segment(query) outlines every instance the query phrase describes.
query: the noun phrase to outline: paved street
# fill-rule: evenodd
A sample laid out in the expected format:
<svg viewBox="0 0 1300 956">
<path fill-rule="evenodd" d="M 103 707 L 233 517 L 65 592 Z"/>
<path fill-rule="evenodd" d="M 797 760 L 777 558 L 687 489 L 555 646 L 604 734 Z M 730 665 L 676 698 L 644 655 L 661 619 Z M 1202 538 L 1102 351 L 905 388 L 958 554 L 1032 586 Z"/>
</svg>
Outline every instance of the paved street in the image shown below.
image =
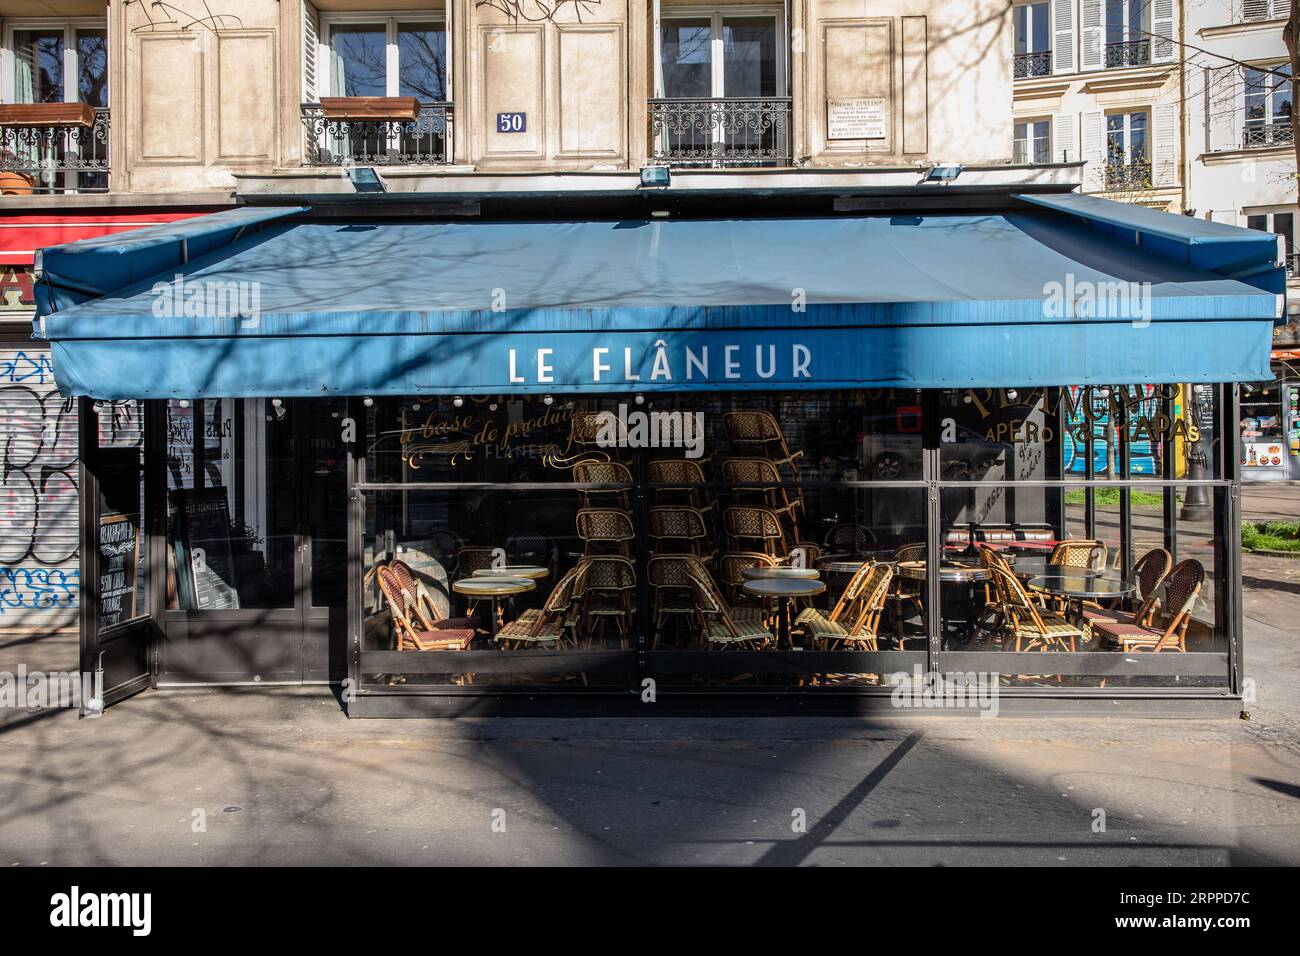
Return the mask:
<svg viewBox="0 0 1300 956">
<path fill-rule="evenodd" d="M 514 864 L 886 864 L 1127 865 L 1300 863 L 1300 655 L 1289 623 L 1300 618 L 1300 560 L 1247 558 L 1247 672 L 1259 684 L 1250 719 L 1193 720 L 952 718 L 624 720 L 346 720 L 331 694 L 314 689 L 144 693 L 97 721 L 79 721 L 69 712 L 14 712 L 0 726 L 6 759 L 0 767 L 0 864 Z M 75 642 L 67 637 L 52 641 L 0 641 L 0 666 L 74 666 Z M 1249 509 L 1267 509 L 1268 496 L 1251 493 Z M 1098 810 L 1104 811 L 1105 832 L 1093 832 Z M 199 810 L 205 814 L 205 832 L 193 832 Z M 802 810 L 807 830 L 791 829 Z"/>
</svg>

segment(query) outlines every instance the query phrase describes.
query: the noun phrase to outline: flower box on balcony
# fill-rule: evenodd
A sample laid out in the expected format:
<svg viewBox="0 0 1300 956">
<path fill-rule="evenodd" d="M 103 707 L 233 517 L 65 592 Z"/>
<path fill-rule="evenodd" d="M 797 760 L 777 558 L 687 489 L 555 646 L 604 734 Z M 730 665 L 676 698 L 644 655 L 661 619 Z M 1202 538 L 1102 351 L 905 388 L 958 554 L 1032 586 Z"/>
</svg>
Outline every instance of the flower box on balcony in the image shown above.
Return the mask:
<svg viewBox="0 0 1300 956">
<path fill-rule="evenodd" d="M 358 120 L 379 121 L 390 120 L 413 121 L 419 118 L 420 107 L 418 99 L 414 97 L 322 97 L 319 102 L 325 118 L 331 120 Z"/>
<path fill-rule="evenodd" d="M 77 102 L 60 102 L 56 103 L 14 104 L 0 105 L 0 126 L 14 127 L 93 126 L 95 118 L 94 109 L 88 104 Z"/>
</svg>

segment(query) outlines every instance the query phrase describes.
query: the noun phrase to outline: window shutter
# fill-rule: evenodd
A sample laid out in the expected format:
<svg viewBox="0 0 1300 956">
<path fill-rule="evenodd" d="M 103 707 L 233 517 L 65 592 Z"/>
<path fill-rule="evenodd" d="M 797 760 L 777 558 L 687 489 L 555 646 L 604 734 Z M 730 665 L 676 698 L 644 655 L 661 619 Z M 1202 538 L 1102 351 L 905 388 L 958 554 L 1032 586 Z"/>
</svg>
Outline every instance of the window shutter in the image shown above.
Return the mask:
<svg viewBox="0 0 1300 956">
<path fill-rule="evenodd" d="M 1153 146 L 1152 169 L 1153 185 L 1158 187 L 1178 185 L 1179 148 L 1178 140 L 1180 131 L 1178 108 L 1176 103 L 1157 104 L 1153 109 Z"/>
<path fill-rule="evenodd" d="M 1103 69 L 1105 65 L 1104 31 L 1104 8 L 1102 0 L 1080 0 L 1080 69 L 1086 71 Z"/>
<path fill-rule="evenodd" d="M 1221 151 L 1241 148 L 1242 130 L 1244 123 L 1244 78 L 1241 66 L 1233 64 L 1216 67 L 1207 67 L 1204 72 L 1206 88 L 1206 139 L 1205 148 L 1209 151 Z"/>
<path fill-rule="evenodd" d="M 1082 158 L 1085 163 L 1083 181 L 1083 192 L 1101 192 L 1104 184 L 1105 144 L 1105 123 L 1104 114 L 1100 111 L 1082 114 Z"/>
<path fill-rule="evenodd" d="M 1075 127 L 1076 117 L 1072 114 L 1057 114 L 1052 117 L 1052 142 L 1051 161 L 1055 163 L 1065 163 L 1077 161 L 1077 153 L 1075 145 Z"/>
<path fill-rule="evenodd" d="M 302 58 L 303 102 L 318 102 L 319 33 L 318 26 L 318 12 L 312 4 L 304 0 L 303 5 L 303 33 Z"/>
<path fill-rule="evenodd" d="M 1169 62 L 1177 59 L 1178 47 L 1174 41 L 1178 39 L 1176 35 L 1176 25 L 1174 13 L 1174 0 L 1152 0 L 1152 26 L 1151 49 L 1153 62 Z"/>
<path fill-rule="evenodd" d="M 1051 10 L 1052 56 L 1054 73 L 1066 73 L 1075 71 L 1074 5 L 1076 0 L 1053 0 Z"/>
<path fill-rule="evenodd" d="M 1270 18 L 1270 0 L 1244 0 L 1243 5 L 1243 18 L 1245 21 L 1262 20 Z"/>
</svg>

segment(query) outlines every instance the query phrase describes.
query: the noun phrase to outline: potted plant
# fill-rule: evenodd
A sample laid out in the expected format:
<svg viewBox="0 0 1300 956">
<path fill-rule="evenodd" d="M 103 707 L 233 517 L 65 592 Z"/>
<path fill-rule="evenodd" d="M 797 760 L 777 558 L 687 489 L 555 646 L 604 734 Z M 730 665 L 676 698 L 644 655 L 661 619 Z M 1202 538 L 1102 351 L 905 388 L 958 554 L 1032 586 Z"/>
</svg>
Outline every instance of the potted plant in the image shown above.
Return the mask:
<svg viewBox="0 0 1300 956">
<path fill-rule="evenodd" d="M 35 185 L 35 179 L 27 173 L 6 167 L 18 165 L 18 158 L 12 150 L 7 148 L 0 148 L 0 195 L 11 196 L 23 196 L 32 195 Z"/>
</svg>

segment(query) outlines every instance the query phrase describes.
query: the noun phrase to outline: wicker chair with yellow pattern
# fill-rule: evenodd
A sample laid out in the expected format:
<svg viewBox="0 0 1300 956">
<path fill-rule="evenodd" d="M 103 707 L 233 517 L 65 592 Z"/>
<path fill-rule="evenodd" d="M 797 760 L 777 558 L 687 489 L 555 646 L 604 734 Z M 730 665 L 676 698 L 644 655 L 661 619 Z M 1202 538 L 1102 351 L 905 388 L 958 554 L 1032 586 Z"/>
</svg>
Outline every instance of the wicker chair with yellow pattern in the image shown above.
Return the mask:
<svg viewBox="0 0 1300 956">
<path fill-rule="evenodd" d="M 376 577 L 381 591 L 388 605 L 394 631 L 395 649 L 399 651 L 443 651 L 464 650 L 469 647 L 476 633 L 472 627 L 451 628 L 425 627 L 416 613 L 396 575 L 387 565 L 380 565 L 376 571 Z"/>
<path fill-rule="evenodd" d="M 1163 627 L 1151 623 L 1095 621 L 1093 629 L 1103 647 L 1117 648 L 1124 653 L 1148 651 L 1153 652 L 1173 651 L 1186 653 L 1186 636 L 1193 611 L 1205 577 L 1204 567 L 1197 561 L 1191 559 L 1178 563 L 1168 575 L 1163 585 L 1166 620 Z"/>
<path fill-rule="evenodd" d="M 778 465 L 789 467 L 796 482 L 799 478 L 798 459 L 804 455 L 802 450 L 792 452 L 777 421 L 770 413 L 763 411 L 732 411 L 724 414 L 724 424 L 731 442 L 738 448 L 753 450 Z"/>
<path fill-rule="evenodd" d="M 619 633 L 621 646 L 626 649 L 628 636 L 633 627 L 635 612 L 636 574 L 632 561 L 620 556 L 602 555 L 585 557 L 579 561 L 575 591 L 580 633 L 589 645 L 602 635 L 607 623 L 612 623 Z"/>
<path fill-rule="evenodd" d="M 636 537 L 631 513 L 618 508 L 585 508 L 577 511 L 575 518 L 577 534 L 583 545 L 583 555 L 613 554 L 629 558 Z"/>
<path fill-rule="evenodd" d="M 793 629 L 803 631 L 807 638 L 816 644 L 846 635 L 858 614 L 859 602 L 877 566 L 874 562 L 864 562 L 852 576 L 828 614 L 814 607 L 803 609 L 793 623 Z"/>
<path fill-rule="evenodd" d="M 458 578 L 462 579 L 472 577 L 475 570 L 490 569 L 496 548 L 471 544 L 461 547 L 457 554 L 456 565 Z"/>
<path fill-rule="evenodd" d="M 724 510 L 724 529 L 731 541 L 730 551 L 756 550 L 777 558 L 783 558 L 788 551 L 786 535 L 778 515 L 768 508 L 733 506 Z"/>
<path fill-rule="evenodd" d="M 1135 612 L 1129 612 L 1116 608 L 1097 608 L 1085 606 L 1082 610 L 1081 626 L 1090 637 L 1094 625 L 1100 622 L 1138 623 L 1150 626 L 1158 607 L 1160 589 L 1173 568 L 1172 554 L 1163 548 L 1153 548 L 1145 553 L 1134 565 L 1133 571 L 1138 583 L 1137 597 L 1140 605 Z"/>
<path fill-rule="evenodd" d="M 827 650 L 854 649 L 874 651 L 878 649 L 878 631 L 880 618 L 885 606 L 890 583 L 894 575 L 893 566 L 883 563 L 875 563 L 863 584 L 855 613 L 845 634 L 839 635 L 827 635 Z"/>
<path fill-rule="evenodd" d="M 1000 628 L 1005 637 L 1014 639 L 1015 652 L 1039 650 L 1076 651 L 1079 638 L 1083 636 L 1082 631 L 1059 614 L 1039 607 L 1033 602 L 1017 577 L 1003 566 L 995 564 L 989 567 L 997 590 L 996 600 L 1000 603 L 1004 617 Z"/>
<path fill-rule="evenodd" d="M 630 498 L 631 473 L 627 465 L 614 461 L 595 461 L 585 460 L 572 465 L 572 476 L 575 483 L 587 485 L 604 485 L 617 487 L 584 488 L 577 490 L 584 508 L 619 508 L 625 511 L 631 511 Z"/>
<path fill-rule="evenodd" d="M 716 555 L 703 513 L 693 507 L 677 505 L 651 507 L 648 514 L 649 534 L 652 549 L 655 554 L 690 554 L 710 563 Z"/>
<path fill-rule="evenodd" d="M 1104 569 L 1107 556 L 1107 547 L 1100 542 L 1092 539 L 1067 539 L 1056 544 L 1049 557 L 1048 564 L 1064 567 L 1099 571 Z M 1036 588 L 1030 589 L 1043 605 L 1059 613 L 1065 613 L 1068 602 L 1063 596 L 1049 593 Z M 1084 602 L 1095 608 L 1100 606 L 1094 601 Z"/>
<path fill-rule="evenodd" d="M 842 553 L 860 555 L 871 550 L 876 543 L 876 536 L 868 527 L 852 522 L 839 522 L 828 530 L 823 541 L 826 551 L 833 554 Z"/>
<path fill-rule="evenodd" d="M 767 626 L 760 621 L 748 620 L 736 614 L 728 604 L 710 575 L 701 573 L 697 569 L 691 571 L 690 575 L 696 594 L 699 628 L 705 646 L 712 647 L 757 650 L 771 642 L 772 636 Z"/>
<path fill-rule="evenodd" d="M 903 627 L 905 619 L 905 611 L 908 605 L 912 606 L 924 621 L 925 617 L 923 594 L 925 583 L 904 578 L 897 574 L 893 579 L 886 600 L 891 610 L 891 616 L 894 622 L 896 638 L 900 641 L 904 640 Z M 925 543 L 909 543 L 896 549 L 893 556 L 894 562 L 915 561 L 925 562 L 927 549 Z"/>
<path fill-rule="evenodd" d="M 747 579 L 744 575 L 744 571 L 755 568 L 773 568 L 778 566 L 778 561 L 775 557 L 761 552 L 745 551 L 728 551 L 721 554 L 718 561 L 718 576 L 728 599 L 734 607 L 755 599 L 742 589 Z"/>
<path fill-rule="evenodd" d="M 647 577 L 651 592 L 651 612 L 653 629 L 652 648 L 658 647 L 666 632 L 670 622 L 679 621 L 687 625 L 697 616 L 698 610 L 691 573 L 706 573 L 697 559 L 689 555 L 662 555 L 651 557 L 647 564 Z"/>
<path fill-rule="evenodd" d="M 739 504 L 758 504 L 781 515 L 789 522 L 792 529 L 796 527 L 797 515 L 804 510 L 804 500 L 799 487 L 783 482 L 777 464 L 765 458 L 729 458 L 723 461 L 723 471 L 725 479 L 734 485 L 746 486 L 732 488 L 733 499 Z M 790 494 L 793 486 L 794 494 Z"/>
<path fill-rule="evenodd" d="M 539 613 L 518 619 L 507 624 L 498 631 L 497 638 L 503 649 L 508 650 L 529 646 L 558 647 L 567 642 L 576 644 L 569 632 L 574 624 L 572 618 L 575 596 L 575 588 L 579 573 L 576 567 L 561 577 L 549 595 Z"/>
<path fill-rule="evenodd" d="M 707 486 L 707 479 L 698 460 L 680 459 L 656 459 L 649 462 L 649 480 L 654 487 L 655 505 L 685 505 L 695 508 L 708 516 L 714 507 L 712 496 Z"/>
</svg>

